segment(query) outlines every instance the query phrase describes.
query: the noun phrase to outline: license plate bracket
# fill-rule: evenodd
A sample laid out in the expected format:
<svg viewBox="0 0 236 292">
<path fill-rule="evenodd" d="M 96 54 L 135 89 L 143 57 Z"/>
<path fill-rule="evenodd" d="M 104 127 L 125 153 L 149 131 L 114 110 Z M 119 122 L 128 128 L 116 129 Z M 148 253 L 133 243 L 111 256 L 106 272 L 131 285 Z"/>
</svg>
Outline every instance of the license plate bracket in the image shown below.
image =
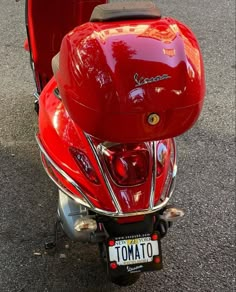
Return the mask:
<svg viewBox="0 0 236 292">
<path fill-rule="evenodd" d="M 106 245 L 107 246 L 108 266 L 109 271 L 111 275 L 117 277 L 129 273 L 137 273 L 149 271 L 153 271 L 162 269 L 162 257 L 160 237 L 158 233 L 156 232 L 152 234 L 142 234 L 126 236 L 119 237 L 113 238 L 109 238 Z"/>
</svg>

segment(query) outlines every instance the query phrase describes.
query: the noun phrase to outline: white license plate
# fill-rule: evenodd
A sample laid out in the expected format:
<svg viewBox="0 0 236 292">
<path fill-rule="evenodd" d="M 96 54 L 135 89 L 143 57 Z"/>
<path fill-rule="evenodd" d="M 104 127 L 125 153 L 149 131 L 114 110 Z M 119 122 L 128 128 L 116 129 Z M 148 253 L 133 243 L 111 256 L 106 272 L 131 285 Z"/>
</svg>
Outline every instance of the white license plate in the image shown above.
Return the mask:
<svg viewBox="0 0 236 292">
<path fill-rule="evenodd" d="M 158 256 L 159 254 L 159 250 L 158 241 L 156 240 L 152 240 L 150 236 L 146 237 L 136 238 L 120 240 L 116 240 L 114 245 L 113 246 L 109 246 L 108 251 L 109 249 L 109 257 L 111 262 L 115 261 L 118 265 L 128 265 L 132 264 L 152 262 L 154 256 Z"/>
</svg>

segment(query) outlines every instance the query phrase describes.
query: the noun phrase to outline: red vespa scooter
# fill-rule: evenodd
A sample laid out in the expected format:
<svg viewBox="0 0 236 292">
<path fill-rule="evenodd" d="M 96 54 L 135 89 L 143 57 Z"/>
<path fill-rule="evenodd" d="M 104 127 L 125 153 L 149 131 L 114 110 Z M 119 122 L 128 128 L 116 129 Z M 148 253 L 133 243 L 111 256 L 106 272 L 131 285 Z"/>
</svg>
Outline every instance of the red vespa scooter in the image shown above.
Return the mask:
<svg viewBox="0 0 236 292">
<path fill-rule="evenodd" d="M 39 114 L 39 131 L 36 138 L 40 149 L 43 165 L 48 175 L 58 187 L 59 191 L 57 222 L 71 239 L 75 241 L 97 243 L 111 280 L 120 285 L 133 284 L 142 272 L 162 269 L 161 237 L 165 236 L 172 222 L 183 216 L 183 210 L 167 205 L 173 193 L 177 169 L 174 137 L 183 133 L 193 126 L 201 111 L 205 90 L 204 71 L 201 53 L 196 39 L 191 30 L 177 20 L 168 17 L 162 18 L 159 10 L 153 2 L 125 2 L 105 4 L 105 1 L 65 1 L 27 0 L 26 5 L 26 23 L 31 63 L 36 84 L 36 109 Z M 56 240 L 45 245 L 49 248 L 56 245 Z"/>
</svg>

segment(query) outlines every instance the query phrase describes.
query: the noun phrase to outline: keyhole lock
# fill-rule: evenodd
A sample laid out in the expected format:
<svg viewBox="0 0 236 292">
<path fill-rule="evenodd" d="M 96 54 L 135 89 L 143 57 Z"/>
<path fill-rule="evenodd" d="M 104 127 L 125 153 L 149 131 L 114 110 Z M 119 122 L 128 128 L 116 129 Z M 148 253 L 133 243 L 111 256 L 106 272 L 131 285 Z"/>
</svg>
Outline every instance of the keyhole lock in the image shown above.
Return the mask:
<svg viewBox="0 0 236 292">
<path fill-rule="evenodd" d="M 159 123 L 160 119 L 159 115 L 155 114 L 157 113 L 153 113 L 149 115 L 148 118 L 148 123 L 151 125 L 155 125 Z"/>
</svg>

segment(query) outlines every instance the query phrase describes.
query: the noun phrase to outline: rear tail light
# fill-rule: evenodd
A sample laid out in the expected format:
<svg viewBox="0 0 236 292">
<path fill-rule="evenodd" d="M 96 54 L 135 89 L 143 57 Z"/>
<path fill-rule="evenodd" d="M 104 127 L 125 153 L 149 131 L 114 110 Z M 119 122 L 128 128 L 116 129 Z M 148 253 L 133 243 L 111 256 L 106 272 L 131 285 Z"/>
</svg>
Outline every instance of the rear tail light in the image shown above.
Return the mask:
<svg viewBox="0 0 236 292">
<path fill-rule="evenodd" d="M 99 184 L 100 183 L 96 173 L 89 159 L 85 153 L 80 150 L 73 147 L 70 147 L 69 150 L 80 169 L 83 173 L 91 182 L 95 184 Z"/>
<path fill-rule="evenodd" d="M 141 184 L 145 182 L 147 178 L 149 170 L 149 152 L 145 144 L 146 143 L 132 144 L 113 144 L 106 148 L 103 144 L 102 152 L 108 169 L 114 182 L 122 186 L 131 186 Z"/>
</svg>

